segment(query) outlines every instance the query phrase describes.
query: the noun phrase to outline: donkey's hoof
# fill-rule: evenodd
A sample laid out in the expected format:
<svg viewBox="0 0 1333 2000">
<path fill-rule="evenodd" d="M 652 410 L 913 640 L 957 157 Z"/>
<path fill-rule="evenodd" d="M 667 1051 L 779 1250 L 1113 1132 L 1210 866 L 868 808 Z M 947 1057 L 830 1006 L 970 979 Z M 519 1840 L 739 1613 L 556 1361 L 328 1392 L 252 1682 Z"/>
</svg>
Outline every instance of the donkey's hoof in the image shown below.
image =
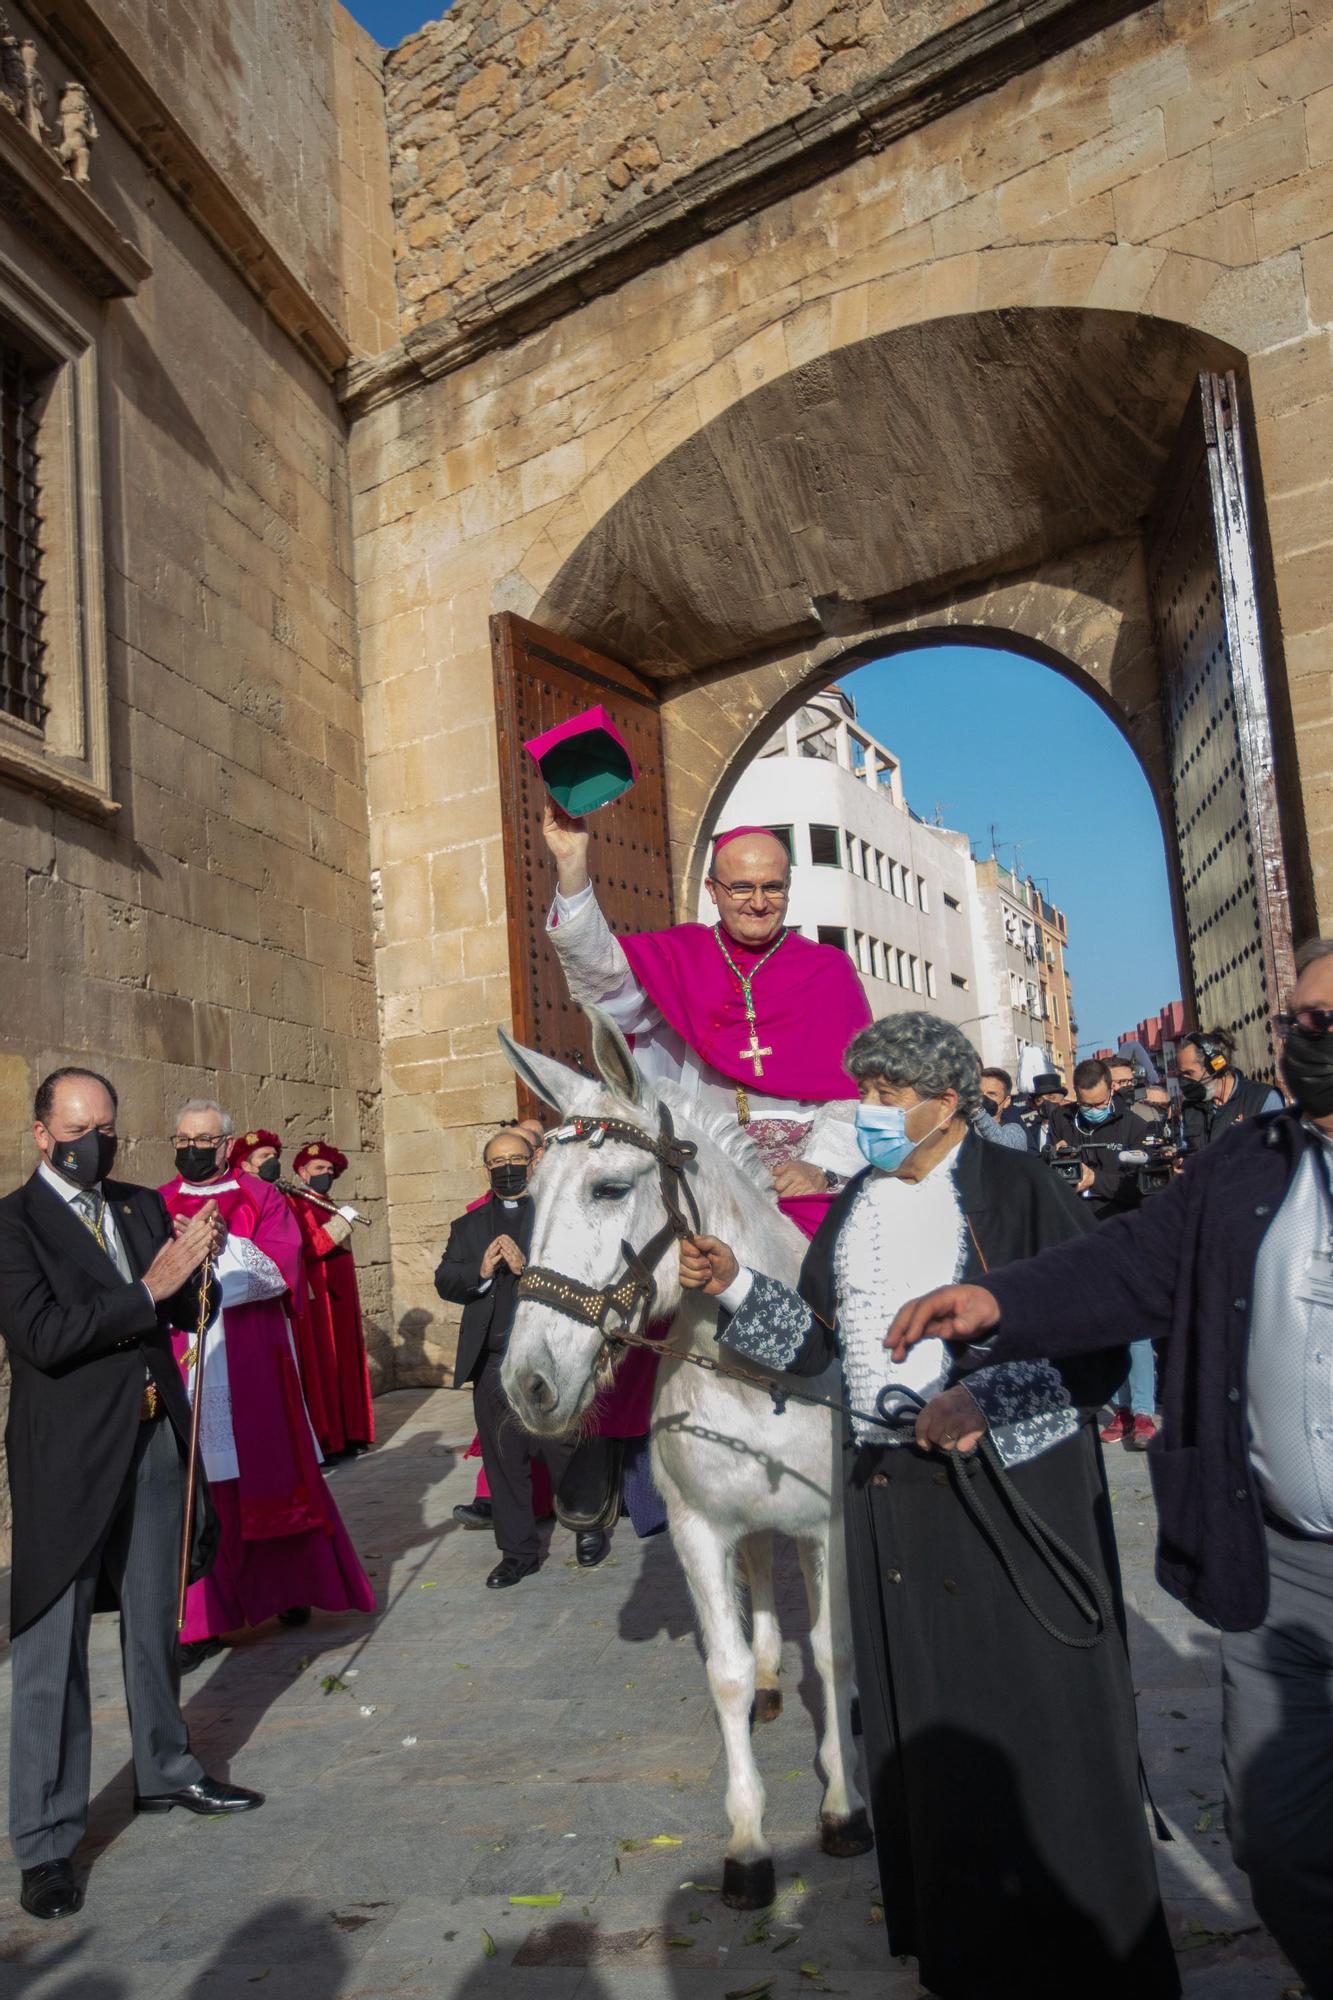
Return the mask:
<svg viewBox="0 0 1333 2000">
<path fill-rule="evenodd" d="M 760 1687 L 756 1689 L 751 1711 L 751 1726 L 770 1723 L 778 1719 L 782 1712 L 783 1698 L 782 1690 L 777 1687 Z"/>
<path fill-rule="evenodd" d="M 863 1808 L 849 1815 L 841 1818 L 821 1814 L 819 1825 L 819 1847 L 825 1854 L 839 1858 L 850 1858 L 868 1852 L 875 1844 L 868 1816 Z"/>
<path fill-rule="evenodd" d="M 727 1857 L 724 1862 L 721 1898 L 724 1904 L 734 1909 L 753 1910 L 770 1908 L 776 1900 L 776 1881 L 774 1861 L 768 1857 L 747 1861 Z"/>
</svg>

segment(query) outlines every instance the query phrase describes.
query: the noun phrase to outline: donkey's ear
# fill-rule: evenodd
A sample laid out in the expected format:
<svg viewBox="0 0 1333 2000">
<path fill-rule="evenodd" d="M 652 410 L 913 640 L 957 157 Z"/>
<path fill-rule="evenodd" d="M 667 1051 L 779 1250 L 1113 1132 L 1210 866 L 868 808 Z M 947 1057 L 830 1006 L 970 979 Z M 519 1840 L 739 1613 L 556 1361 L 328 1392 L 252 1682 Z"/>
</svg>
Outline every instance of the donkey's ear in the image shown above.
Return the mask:
<svg viewBox="0 0 1333 2000">
<path fill-rule="evenodd" d="M 623 1034 L 608 1014 L 594 1005 L 585 1003 L 583 1009 L 591 1026 L 593 1059 L 601 1078 L 617 1099 L 631 1108 L 642 1106 L 648 1094 L 648 1087 Z"/>
<path fill-rule="evenodd" d="M 517 1043 L 502 1027 L 497 1029 L 498 1038 L 507 1059 L 521 1080 L 531 1091 L 563 1116 L 579 1078 L 568 1066 Z"/>
</svg>

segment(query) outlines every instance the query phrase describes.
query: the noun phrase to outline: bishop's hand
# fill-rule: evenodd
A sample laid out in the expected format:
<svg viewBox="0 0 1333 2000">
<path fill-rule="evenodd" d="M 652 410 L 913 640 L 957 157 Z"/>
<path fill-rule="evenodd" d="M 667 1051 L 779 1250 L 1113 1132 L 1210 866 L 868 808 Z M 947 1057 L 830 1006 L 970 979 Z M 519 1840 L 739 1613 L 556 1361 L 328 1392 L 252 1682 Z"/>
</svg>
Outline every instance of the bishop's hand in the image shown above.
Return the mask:
<svg viewBox="0 0 1333 2000">
<path fill-rule="evenodd" d="M 702 1234 L 682 1239 L 679 1250 L 680 1280 L 683 1290 L 701 1290 L 708 1296 L 716 1296 L 726 1290 L 739 1274 L 739 1265 L 732 1249 L 717 1239 Z"/>
<path fill-rule="evenodd" d="M 557 880 L 560 893 L 568 899 L 578 894 L 589 885 L 588 853 L 590 834 L 585 820 L 572 817 L 548 797 L 543 816 L 542 827 L 543 838 L 557 865 Z"/>
<path fill-rule="evenodd" d="M 809 1161 L 794 1159 L 772 1170 L 772 1178 L 775 1191 L 780 1199 L 827 1192 L 829 1185 L 826 1171 Z"/>
</svg>

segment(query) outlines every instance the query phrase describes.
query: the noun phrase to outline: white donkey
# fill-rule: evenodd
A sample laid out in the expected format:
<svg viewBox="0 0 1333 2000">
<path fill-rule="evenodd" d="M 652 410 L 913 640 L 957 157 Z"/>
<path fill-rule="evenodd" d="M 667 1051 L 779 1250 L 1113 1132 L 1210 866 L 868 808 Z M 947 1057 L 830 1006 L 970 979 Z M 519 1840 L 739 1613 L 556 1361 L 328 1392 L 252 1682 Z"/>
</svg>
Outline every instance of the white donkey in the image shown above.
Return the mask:
<svg viewBox="0 0 1333 2000">
<path fill-rule="evenodd" d="M 521 1294 L 502 1372 L 505 1391 L 525 1425 L 540 1436 L 563 1433 L 584 1417 L 618 1350 L 607 1346 L 604 1330 L 639 1314 L 671 1323 L 651 1411 L 652 1465 L 700 1622 L 708 1676 L 726 1748 L 730 1823 L 722 1895 L 735 1908 L 762 1908 L 774 1901 L 775 1871 L 763 1828 L 764 1791 L 750 1742 L 751 1716 L 768 1721 L 778 1713 L 781 1640 L 773 1600 L 771 1530 L 796 1539 L 810 1604 L 812 1653 L 823 1691 L 821 1848 L 835 1856 L 862 1853 L 873 1843 L 853 1774 L 851 1659 L 841 1518 L 841 1447 L 833 1413 L 794 1401 L 779 1413 L 756 1371 L 715 1347 L 716 1301 L 680 1289 L 674 1229 L 692 1195 L 702 1229 L 731 1243 L 743 1261 L 794 1284 L 805 1245 L 793 1225 L 778 1211 L 759 1151 L 736 1123 L 701 1111 L 674 1084 L 646 1082 L 618 1028 L 596 1008 L 587 1007 L 601 1084 L 500 1035 L 509 1060 L 524 1081 L 567 1121 L 545 1154 L 537 1182 L 528 1281 Z M 737 1555 L 749 1582 L 753 1640 L 746 1640 L 738 1599 Z M 661 1156 L 673 1132 L 691 1158 L 680 1172 L 664 1171 Z M 727 1374 L 708 1372 L 672 1357 L 695 1352 L 723 1360 Z M 646 1264 L 654 1264 L 655 1297 L 645 1305 Z"/>
</svg>

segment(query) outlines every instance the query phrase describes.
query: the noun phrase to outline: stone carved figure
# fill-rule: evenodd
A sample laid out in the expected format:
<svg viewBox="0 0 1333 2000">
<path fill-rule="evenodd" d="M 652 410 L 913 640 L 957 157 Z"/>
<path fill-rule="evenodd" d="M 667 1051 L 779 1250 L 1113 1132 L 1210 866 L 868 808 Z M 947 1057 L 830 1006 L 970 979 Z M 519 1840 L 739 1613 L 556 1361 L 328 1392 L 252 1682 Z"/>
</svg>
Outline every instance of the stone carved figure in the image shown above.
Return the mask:
<svg viewBox="0 0 1333 2000">
<path fill-rule="evenodd" d="M 0 10 L 0 107 L 17 118 L 24 114 L 25 88 L 25 66 L 19 39 L 14 33 L 7 16 Z"/>
<path fill-rule="evenodd" d="M 60 139 L 57 151 L 65 170 L 79 184 L 86 185 L 90 177 L 91 146 L 98 136 L 91 102 L 84 84 L 67 79 L 62 91 L 59 108 Z"/>
<path fill-rule="evenodd" d="M 38 70 L 38 51 L 35 42 L 30 39 L 25 39 L 18 45 L 22 69 L 22 87 L 23 119 L 29 133 L 40 142 L 47 143 L 52 136 L 44 113 L 49 97 L 48 89 Z"/>
</svg>

